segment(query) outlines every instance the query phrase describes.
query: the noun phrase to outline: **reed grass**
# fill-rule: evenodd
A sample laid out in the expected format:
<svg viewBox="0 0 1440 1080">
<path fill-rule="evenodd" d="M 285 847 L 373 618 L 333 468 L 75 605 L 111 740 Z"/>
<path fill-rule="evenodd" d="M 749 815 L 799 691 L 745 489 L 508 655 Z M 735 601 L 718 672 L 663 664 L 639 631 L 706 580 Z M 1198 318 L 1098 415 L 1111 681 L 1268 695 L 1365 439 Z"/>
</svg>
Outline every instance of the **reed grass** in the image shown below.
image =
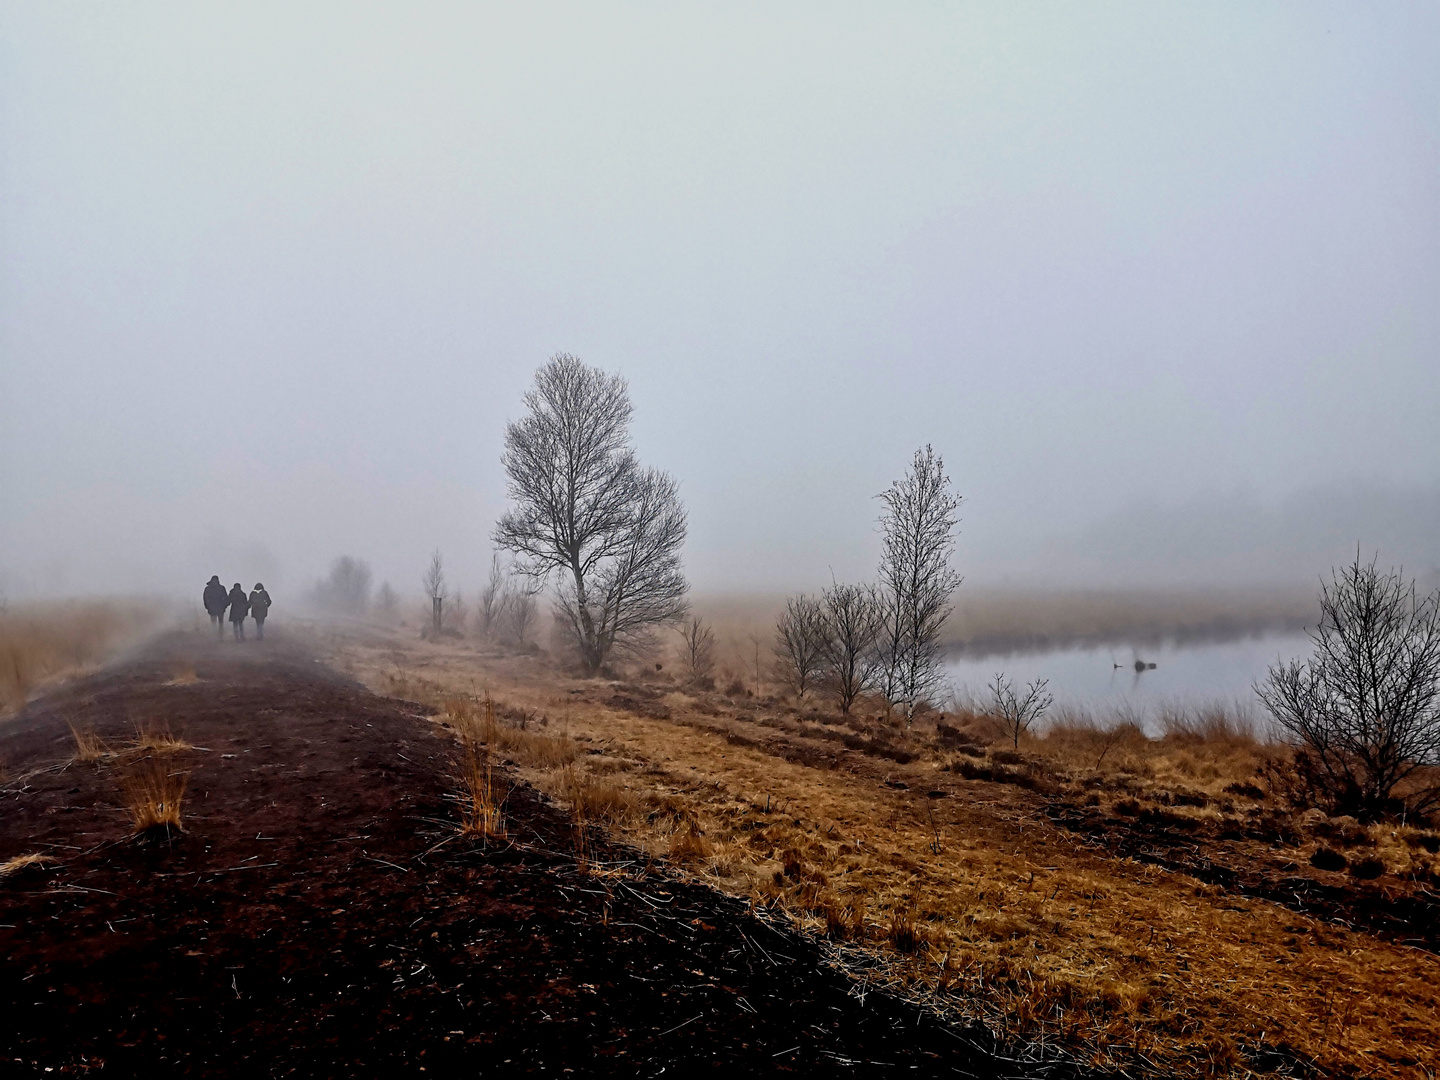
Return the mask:
<svg viewBox="0 0 1440 1080">
<path fill-rule="evenodd" d="M 154 630 L 161 618 L 158 607 L 144 602 L 88 602 L 31 605 L 0 615 L 0 711 L 20 708 L 35 690 L 58 679 L 96 666 Z"/>
</svg>

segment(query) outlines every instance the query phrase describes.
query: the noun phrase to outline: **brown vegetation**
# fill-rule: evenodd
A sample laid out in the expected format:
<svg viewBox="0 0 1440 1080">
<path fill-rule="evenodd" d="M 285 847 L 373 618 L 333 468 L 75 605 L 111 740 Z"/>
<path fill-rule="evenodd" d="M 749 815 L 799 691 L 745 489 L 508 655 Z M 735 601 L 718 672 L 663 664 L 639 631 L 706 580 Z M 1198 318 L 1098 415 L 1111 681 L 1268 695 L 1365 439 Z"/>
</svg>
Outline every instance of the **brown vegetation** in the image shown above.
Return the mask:
<svg viewBox="0 0 1440 1080">
<path fill-rule="evenodd" d="M 1173 712 L 1153 739 L 1128 718 L 1067 715 L 1009 745 L 998 745 L 994 720 L 983 713 L 946 713 L 906 731 L 860 701 L 851 717 L 739 694 L 685 692 L 654 669 L 630 684 L 570 683 L 529 658 L 505 662 L 456 651 L 407 656 L 435 691 L 482 676 L 505 697 L 501 739 L 554 729 L 574 750 L 570 771 L 512 756 L 526 778 L 656 855 L 829 941 L 833 960 L 956 1018 L 982 1021 L 998 1034 L 1064 1042 L 1095 1063 L 1191 1076 L 1274 1070 L 1289 1060 L 1318 1062 L 1326 1070 L 1406 1076 L 1426 1040 L 1440 1036 L 1435 956 L 1400 947 L 1329 918 L 1323 904 L 1287 908 L 1278 889 L 1248 888 L 1310 872 L 1337 904 L 1369 904 L 1367 889 L 1408 896 L 1435 868 L 1424 830 L 1349 827 L 1277 804 L 1256 773 L 1277 755 L 1234 710 Z M 1336 831 L 1360 845 L 1385 868 L 1374 882 L 1310 868 L 1310 856 Z M 356 673 L 384 684 L 395 653 L 353 645 L 342 650 Z M 625 811 L 607 814 L 581 790 L 597 782 L 620 792 Z M 1148 845 L 1167 836 L 1168 856 L 1151 856 Z"/>
<path fill-rule="evenodd" d="M 0 615 L 0 711 L 19 708 L 37 687 L 100 664 L 155 629 L 161 614 L 153 605 L 138 603 L 87 602 L 28 606 Z"/>
<path fill-rule="evenodd" d="M 446 702 L 445 711 L 456 733 L 459 744 L 457 767 L 462 791 L 460 799 L 461 833 L 486 839 L 502 839 L 507 835 L 503 811 L 505 797 L 499 794 L 500 783 L 497 777 L 491 748 L 498 743 L 493 701 L 486 697 L 479 715 L 470 702 L 463 698 L 452 698 Z"/>
<path fill-rule="evenodd" d="M 181 809 L 189 773 L 173 767 L 164 754 L 150 753 L 128 763 L 121 775 L 121 787 L 135 835 L 143 837 L 159 834 L 168 835 L 171 828 L 182 832 Z"/>
</svg>

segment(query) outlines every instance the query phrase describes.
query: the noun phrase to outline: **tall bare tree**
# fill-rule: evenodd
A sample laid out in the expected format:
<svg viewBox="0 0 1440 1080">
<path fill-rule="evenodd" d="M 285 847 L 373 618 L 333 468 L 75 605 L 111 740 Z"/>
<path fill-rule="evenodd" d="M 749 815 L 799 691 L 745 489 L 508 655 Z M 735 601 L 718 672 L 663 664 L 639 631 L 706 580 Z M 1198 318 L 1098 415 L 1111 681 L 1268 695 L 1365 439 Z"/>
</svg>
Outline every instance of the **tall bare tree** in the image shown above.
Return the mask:
<svg viewBox="0 0 1440 1080">
<path fill-rule="evenodd" d="M 775 638 L 776 672 L 781 682 L 792 690 L 801 701 L 824 671 L 826 648 L 824 639 L 826 632 L 825 617 L 820 603 L 812 597 L 801 595 L 787 599 L 785 610 L 777 620 Z"/>
<path fill-rule="evenodd" d="M 904 706 L 906 717 L 913 717 L 916 706 L 938 689 L 942 676 L 939 632 L 951 611 L 950 598 L 963 579 L 949 567 L 955 546 L 954 534 L 961 497 L 954 493 L 940 457 L 929 444 L 916 452 L 907 475 L 879 497 L 883 502 L 880 586 L 886 605 L 886 624 L 880 640 L 884 658 L 883 691 L 890 704 Z"/>
<path fill-rule="evenodd" d="M 640 467 L 628 438 L 632 409 L 625 380 L 586 365 L 574 356 L 559 353 L 537 371 L 534 387 L 525 395 L 526 416 L 507 425 L 503 461 L 513 506 L 495 527 L 495 546 L 517 555 L 516 569 L 541 584 L 556 575 L 556 614 L 588 674 L 596 673 L 614 650 L 633 650 L 653 644 L 655 628 L 682 619 L 687 610 L 680 552 L 688 529 L 676 482 L 664 472 Z"/>
<path fill-rule="evenodd" d="M 837 698 L 842 714 L 848 714 L 859 695 L 873 688 L 882 665 L 877 647 L 879 636 L 885 625 L 885 607 L 880 596 L 873 586 L 835 584 L 821 594 L 821 613 L 825 626 L 821 638 L 822 657 L 824 666 L 823 681 Z"/>
<path fill-rule="evenodd" d="M 432 604 L 432 632 L 438 636 L 443 630 L 444 603 L 448 596 L 448 587 L 443 565 L 443 558 L 438 548 L 432 554 L 428 567 L 422 578 L 422 584 Z"/>
<path fill-rule="evenodd" d="M 1266 679 L 1255 690 L 1278 726 L 1299 745 L 1296 763 L 1308 788 L 1334 811 L 1372 820 L 1395 806 L 1401 787 L 1408 810 L 1423 813 L 1440 805 L 1440 782 L 1433 773 L 1440 759 L 1440 591 L 1422 598 L 1400 571 L 1379 572 L 1376 560 L 1362 564 L 1358 552 L 1354 562 L 1334 573 L 1320 591 L 1321 620 L 1312 633 L 1313 657 L 1272 666 Z"/>
</svg>

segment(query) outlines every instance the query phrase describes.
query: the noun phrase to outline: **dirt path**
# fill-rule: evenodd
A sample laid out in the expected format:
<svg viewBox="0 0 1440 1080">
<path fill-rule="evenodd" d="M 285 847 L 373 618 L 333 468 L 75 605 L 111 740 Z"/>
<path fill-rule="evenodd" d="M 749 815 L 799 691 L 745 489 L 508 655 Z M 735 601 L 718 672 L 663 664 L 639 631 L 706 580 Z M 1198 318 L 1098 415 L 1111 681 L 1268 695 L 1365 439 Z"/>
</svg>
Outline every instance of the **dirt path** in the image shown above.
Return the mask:
<svg viewBox="0 0 1440 1080">
<path fill-rule="evenodd" d="M 582 875 L 574 866 L 571 822 L 522 784 L 510 799 L 511 844 L 485 851 L 454 836 L 447 796 L 450 746 L 439 731 L 400 702 L 375 696 L 336 675 L 283 636 L 242 647 L 185 634 L 164 639 L 135 662 L 60 690 L 0 725 L 0 860 L 34 852 L 56 859 L 0 882 L 0 1052 L 6 1072 L 256 1076 L 562 1073 L 639 1076 L 696 1071 L 865 1075 L 914 1067 L 926 1075 L 1060 1075 L 1066 1068 L 1010 1065 L 981 1048 L 982 1036 L 944 1030 L 882 994 L 858 999 L 847 979 L 821 967 L 813 944 L 749 916 L 744 905 L 646 866 L 635 852 L 596 841 L 609 876 Z M 90 728 L 118 747 L 137 724 L 165 726 L 194 746 L 166 758 L 188 774 L 184 834 L 172 844 L 136 844 L 120 797 L 120 762 L 78 763 L 68 723 Z"/>
</svg>

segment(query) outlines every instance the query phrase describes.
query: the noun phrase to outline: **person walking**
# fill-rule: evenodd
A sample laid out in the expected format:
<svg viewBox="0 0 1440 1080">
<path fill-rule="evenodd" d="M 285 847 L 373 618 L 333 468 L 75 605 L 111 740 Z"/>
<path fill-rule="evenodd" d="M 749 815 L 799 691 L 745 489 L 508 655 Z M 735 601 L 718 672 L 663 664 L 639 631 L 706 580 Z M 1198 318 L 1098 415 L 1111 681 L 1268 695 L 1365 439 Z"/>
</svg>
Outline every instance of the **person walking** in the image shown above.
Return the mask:
<svg viewBox="0 0 1440 1080">
<path fill-rule="evenodd" d="M 263 640 L 264 624 L 271 604 L 271 600 L 262 583 L 257 582 L 248 599 L 249 610 L 256 623 L 257 640 Z"/>
<path fill-rule="evenodd" d="M 213 575 L 203 590 L 203 600 L 204 606 L 211 618 L 212 624 L 217 628 L 217 636 L 223 637 L 224 613 L 229 604 L 227 592 L 217 575 Z"/>
<path fill-rule="evenodd" d="M 244 621 L 248 613 L 249 605 L 246 593 L 240 583 L 236 582 L 228 595 L 229 617 L 233 629 L 235 640 L 244 641 Z"/>
</svg>

